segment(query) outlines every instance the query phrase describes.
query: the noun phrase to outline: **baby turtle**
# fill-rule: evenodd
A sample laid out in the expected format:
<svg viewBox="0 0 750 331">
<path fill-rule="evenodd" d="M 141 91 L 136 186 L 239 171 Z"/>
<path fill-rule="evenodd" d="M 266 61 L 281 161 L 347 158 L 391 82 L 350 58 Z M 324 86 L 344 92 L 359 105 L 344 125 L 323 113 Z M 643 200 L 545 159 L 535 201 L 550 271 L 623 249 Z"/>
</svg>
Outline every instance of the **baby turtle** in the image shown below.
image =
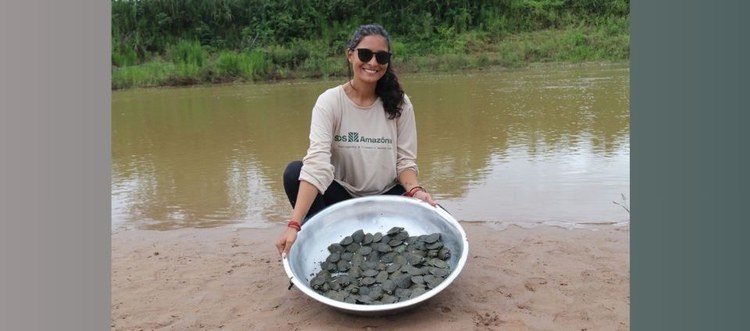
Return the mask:
<svg viewBox="0 0 750 331">
<path fill-rule="evenodd" d="M 354 243 L 358 243 L 358 244 L 363 242 L 365 237 L 364 231 L 361 229 L 356 231 L 351 235 L 351 236 Z"/>
<path fill-rule="evenodd" d="M 434 234 L 427 235 L 423 241 L 429 244 L 434 243 L 440 239 L 440 234 L 438 233 L 432 233 Z"/>
<path fill-rule="evenodd" d="M 373 234 L 369 233 L 368 233 L 364 236 L 362 244 L 367 245 L 371 244 L 373 241 Z"/>
<path fill-rule="evenodd" d="M 350 236 L 346 236 L 341 240 L 339 244 L 342 246 L 347 246 L 353 243 L 353 238 Z"/>
<path fill-rule="evenodd" d="M 395 235 L 403 231 L 405 229 L 402 227 L 394 227 L 387 231 L 387 235 L 392 236 L 390 235 Z"/>
<path fill-rule="evenodd" d="M 326 258 L 326 262 L 333 263 L 337 263 L 341 258 L 341 254 L 337 252 L 336 253 L 332 253 Z"/>
<path fill-rule="evenodd" d="M 340 244 L 338 243 L 334 243 L 328 246 L 328 251 L 331 253 L 341 253 L 344 251 L 344 247 Z"/>
</svg>

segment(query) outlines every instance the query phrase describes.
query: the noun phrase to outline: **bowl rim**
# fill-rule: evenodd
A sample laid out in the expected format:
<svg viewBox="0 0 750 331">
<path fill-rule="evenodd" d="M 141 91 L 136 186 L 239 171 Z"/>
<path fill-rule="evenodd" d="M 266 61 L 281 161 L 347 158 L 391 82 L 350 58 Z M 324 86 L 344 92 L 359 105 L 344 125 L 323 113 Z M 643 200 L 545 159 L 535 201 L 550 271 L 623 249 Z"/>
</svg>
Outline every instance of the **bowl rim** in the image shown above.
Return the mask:
<svg viewBox="0 0 750 331">
<path fill-rule="evenodd" d="M 341 310 L 359 313 L 386 312 L 406 308 L 420 302 L 425 301 L 436 295 L 452 283 L 458 276 L 462 270 L 468 258 L 469 247 L 466 233 L 458 221 L 440 205 L 432 206 L 428 203 L 419 199 L 396 196 L 379 195 L 379 196 L 358 197 L 350 199 L 334 204 L 308 219 L 305 223 L 315 221 L 317 215 L 325 215 L 323 211 L 334 212 L 336 209 L 345 208 L 351 205 L 370 201 L 377 202 L 394 202 L 415 204 L 423 208 L 429 208 L 434 211 L 457 230 L 460 234 L 463 247 L 462 252 L 457 264 L 448 277 L 436 287 L 416 297 L 395 303 L 389 304 L 368 305 L 347 303 L 329 298 L 316 292 L 301 280 L 295 277 L 288 259 L 288 255 L 282 259 L 284 269 L 291 283 L 295 285 L 301 291 L 317 301 Z M 301 230 L 304 231 L 304 225 Z"/>
</svg>

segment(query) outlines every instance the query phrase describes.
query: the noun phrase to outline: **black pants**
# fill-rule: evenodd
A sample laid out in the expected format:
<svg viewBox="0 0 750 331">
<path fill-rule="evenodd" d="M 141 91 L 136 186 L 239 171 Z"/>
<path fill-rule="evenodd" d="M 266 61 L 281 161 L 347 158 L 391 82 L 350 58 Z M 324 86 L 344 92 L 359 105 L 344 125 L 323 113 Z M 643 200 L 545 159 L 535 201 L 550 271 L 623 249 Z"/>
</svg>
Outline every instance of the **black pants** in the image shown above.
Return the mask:
<svg viewBox="0 0 750 331">
<path fill-rule="evenodd" d="M 325 208 L 339 202 L 352 198 L 352 196 L 339 184 L 334 180 L 323 194 L 318 193 L 309 210 L 303 222 Z M 283 175 L 283 183 L 286 194 L 292 206 L 295 206 L 299 189 L 299 178 L 302 166 L 302 161 L 292 161 L 286 168 Z M 383 194 L 386 195 L 403 195 L 406 191 L 401 185 L 397 185 Z"/>
</svg>

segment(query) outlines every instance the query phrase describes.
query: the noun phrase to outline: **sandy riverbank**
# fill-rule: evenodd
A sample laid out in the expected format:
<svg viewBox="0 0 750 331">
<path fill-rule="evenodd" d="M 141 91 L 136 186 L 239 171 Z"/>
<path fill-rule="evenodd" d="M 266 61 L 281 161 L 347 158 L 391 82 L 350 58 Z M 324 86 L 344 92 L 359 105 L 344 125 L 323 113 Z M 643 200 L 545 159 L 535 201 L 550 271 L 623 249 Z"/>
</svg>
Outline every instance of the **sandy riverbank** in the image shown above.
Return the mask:
<svg viewBox="0 0 750 331">
<path fill-rule="evenodd" d="M 433 330 L 628 330 L 630 325 L 629 227 L 602 226 L 585 229 L 566 229 L 543 226 L 528 229 L 514 226 L 501 230 L 479 223 L 462 223 L 470 243 L 470 255 L 462 274 L 444 291 L 410 311 L 389 317 L 363 317 L 347 315 L 324 306 L 295 288 L 287 290 L 289 283 L 273 244 L 282 227 L 266 229 L 244 229 L 222 228 L 161 231 L 125 230 L 112 234 L 112 330 Z"/>
</svg>

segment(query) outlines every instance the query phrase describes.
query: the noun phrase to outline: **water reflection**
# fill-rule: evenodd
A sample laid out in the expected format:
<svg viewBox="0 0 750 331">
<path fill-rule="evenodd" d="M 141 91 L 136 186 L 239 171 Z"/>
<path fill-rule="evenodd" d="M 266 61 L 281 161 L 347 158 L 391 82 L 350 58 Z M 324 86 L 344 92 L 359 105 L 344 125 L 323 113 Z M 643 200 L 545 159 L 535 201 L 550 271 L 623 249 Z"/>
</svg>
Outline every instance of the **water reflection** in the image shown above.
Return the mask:
<svg viewBox="0 0 750 331">
<path fill-rule="evenodd" d="M 403 83 L 416 108 L 419 136 L 419 162 L 422 181 L 458 219 L 525 223 L 556 222 L 571 224 L 628 220 L 629 215 L 613 202 L 629 195 L 629 72 L 626 66 L 583 65 L 564 67 L 543 67 L 513 71 L 504 70 L 456 75 L 420 75 L 403 77 Z M 311 105 L 322 91 L 339 81 L 312 82 L 124 91 L 113 93 L 112 116 L 112 186 L 113 226 L 163 229 L 225 225 L 262 226 L 283 220 L 291 212 L 279 181 L 286 162 L 302 158 L 306 149 Z"/>
</svg>

